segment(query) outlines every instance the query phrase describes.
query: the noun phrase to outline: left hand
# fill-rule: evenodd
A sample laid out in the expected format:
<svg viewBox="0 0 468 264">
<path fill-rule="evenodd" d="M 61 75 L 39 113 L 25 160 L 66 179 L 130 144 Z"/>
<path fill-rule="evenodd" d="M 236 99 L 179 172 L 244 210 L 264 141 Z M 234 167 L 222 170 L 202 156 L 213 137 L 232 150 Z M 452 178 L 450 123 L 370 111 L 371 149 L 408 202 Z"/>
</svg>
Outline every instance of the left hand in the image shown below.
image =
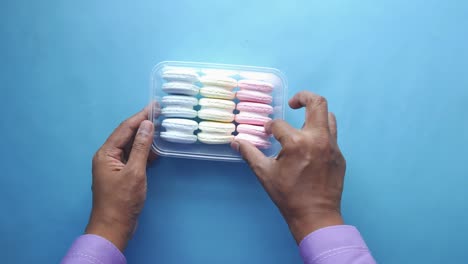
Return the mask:
<svg viewBox="0 0 468 264">
<path fill-rule="evenodd" d="M 146 168 L 154 133 L 154 126 L 152 122 L 147 120 L 149 107 L 145 109 L 121 123 L 109 137 L 102 147 L 98 150 L 93 159 L 92 171 L 93 175 L 92 187 L 93 197 L 93 205 L 91 215 L 85 233 L 99 235 L 110 241 L 123 252 L 137 225 L 137 220 L 145 202 L 147 189 Z"/>
</svg>

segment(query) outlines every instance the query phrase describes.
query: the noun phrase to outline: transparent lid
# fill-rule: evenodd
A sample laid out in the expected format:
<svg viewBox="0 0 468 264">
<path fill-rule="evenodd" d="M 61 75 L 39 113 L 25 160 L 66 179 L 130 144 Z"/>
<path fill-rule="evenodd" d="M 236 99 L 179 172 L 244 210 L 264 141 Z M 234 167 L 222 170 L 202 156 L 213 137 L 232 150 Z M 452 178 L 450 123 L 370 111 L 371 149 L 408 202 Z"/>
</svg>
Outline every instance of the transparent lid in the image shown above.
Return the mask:
<svg viewBox="0 0 468 264">
<path fill-rule="evenodd" d="M 265 81 L 274 85 L 274 87 L 271 93 L 273 112 L 269 117 L 273 119 L 284 119 L 285 101 L 287 93 L 287 82 L 283 74 L 278 69 L 260 67 L 218 64 L 207 63 L 189 62 L 164 61 L 156 65 L 153 69 L 151 74 L 150 95 L 150 100 L 153 105 L 153 109 L 150 113 L 150 118 L 154 123 L 156 128 L 152 148 L 158 155 L 165 156 L 200 159 L 227 161 L 241 161 L 242 159 L 239 153 L 231 148 L 229 144 L 207 144 L 197 141 L 191 144 L 176 143 L 167 141 L 160 136 L 166 129 L 160 125 L 166 117 L 161 112 L 163 106 L 161 102 L 162 98 L 168 94 L 162 90 L 163 84 L 168 82 L 163 77 L 163 72 L 194 72 L 200 77 L 207 75 L 214 76 L 222 76 L 234 78 L 238 81 L 244 79 Z M 269 137 L 271 144 L 269 148 L 260 150 L 267 156 L 270 157 L 276 156 L 281 148 L 280 144 L 273 137 Z M 202 88 L 204 86 L 199 81 L 192 83 Z M 203 121 L 197 117 L 190 118 L 198 122 Z M 201 108 L 199 105 L 192 108 L 197 111 Z M 199 94 L 194 96 L 198 99 L 204 98 Z M 236 104 L 238 103 L 238 99 L 232 99 Z M 232 90 L 235 92 L 240 88 L 237 87 Z M 195 135 L 201 131 L 195 130 Z M 237 123 L 234 120 L 233 122 L 237 127 Z M 239 113 L 235 109 L 234 114 Z M 238 134 L 235 131 L 233 135 Z"/>
</svg>

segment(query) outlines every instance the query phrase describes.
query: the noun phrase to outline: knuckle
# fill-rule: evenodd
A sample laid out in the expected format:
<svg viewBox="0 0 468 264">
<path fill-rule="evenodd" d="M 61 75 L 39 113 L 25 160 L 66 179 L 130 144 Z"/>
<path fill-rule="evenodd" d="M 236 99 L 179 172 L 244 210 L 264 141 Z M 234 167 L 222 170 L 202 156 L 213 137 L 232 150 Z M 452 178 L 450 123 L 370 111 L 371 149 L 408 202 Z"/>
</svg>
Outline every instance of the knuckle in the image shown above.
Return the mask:
<svg viewBox="0 0 468 264">
<path fill-rule="evenodd" d="M 334 151 L 332 154 L 327 156 L 327 163 L 330 167 L 337 168 L 341 168 L 345 170 L 346 168 L 346 161 L 339 151 Z"/>
<path fill-rule="evenodd" d="M 102 148 L 97 151 L 96 152 L 93 157 L 92 162 L 94 163 L 98 162 L 102 160 L 104 155 L 103 152 Z"/>
<path fill-rule="evenodd" d="M 299 134 L 293 134 L 288 137 L 289 145 L 293 146 L 291 147 L 299 148 L 307 143 L 305 137 Z"/>
<path fill-rule="evenodd" d="M 271 125 L 272 129 L 275 129 L 282 126 L 282 120 L 278 119 L 275 119 L 271 121 Z"/>
<path fill-rule="evenodd" d="M 313 97 L 313 94 L 309 91 L 305 90 L 301 90 L 303 91 L 300 91 L 298 95 L 302 97 L 309 98 Z"/>
<path fill-rule="evenodd" d="M 150 137 L 150 135 L 147 131 L 140 129 L 137 131 L 136 138 L 144 139 L 145 140 Z"/>
<path fill-rule="evenodd" d="M 328 153 L 332 149 L 331 146 L 330 141 L 328 139 L 322 138 L 324 139 L 319 139 L 314 142 L 316 149 L 323 153 Z"/>
<path fill-rule="evenodd" d="M 275 134 L 279 134 L 280 133 L 282 128 L 286 126 L 286 122 L 284 120 L 276 119 L 277 120 L 273 120 L 271 124 L 271 132 Z"/>
<path fill-rule="evenodd" d="M 125 128 L 129 125 L 126 124 L 128 124 L 127 120 L 125 120 L 121 122 L 120 123 L 117 128 Z"/>
<path fill-rule="evenodd" d="M 128 126 L 129 122 L 130 122 L 130 118 L 126 118 L 128 119 L 123 120 L 120 124 L 119 126 L 124 127 L 124 126 Z"/>
<path fill-rule="evenodd" d="M 316 104 L 321 105 L 326 105 L 327 103 L 327 99 L 325 97 L 321 96 L 317 96 L 315 100 L 316 102 Z"/>
<path fill-rule="evenodd" d="M 140 139 L 135 139 L 133 146 L 133 149 L 138 150 L 145 150 L 147 149 L 147 145 L 146 142 Z"/>
<path fill-rule="evenodd" d="M 342 154 L 339 150 L 335 150 L 334 153 L 334 160 L 336 160 L 337 165 L 341 166 L 346 167 L 346 160 Z"/>
<path fill-rule="evenodd" d="M 146 170 L 141 168 L 138 166 L 131 166 L 128 170 L 127 172 L 129 177 L 130 176 L 133 179 L 138 182 L 139 181 L 144 180 L 146 175 Z"/>
<path fill-rule="evenodd" d="M 121 130 L 123 130 L 127 132 L 130 131 L 128 130 L 132 131 L 132 128 L 131 119 L 129 118 L 125 120 L 120 123 L 118 127 Z"/>
</svg>

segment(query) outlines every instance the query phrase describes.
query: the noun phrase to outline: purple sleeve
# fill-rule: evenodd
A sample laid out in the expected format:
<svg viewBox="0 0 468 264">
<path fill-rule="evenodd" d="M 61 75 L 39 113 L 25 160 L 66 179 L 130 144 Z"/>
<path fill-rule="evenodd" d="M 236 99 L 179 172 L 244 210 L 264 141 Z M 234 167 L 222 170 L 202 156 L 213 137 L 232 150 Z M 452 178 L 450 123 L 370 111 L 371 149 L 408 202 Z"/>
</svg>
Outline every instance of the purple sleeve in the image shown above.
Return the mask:
<svg viewBox="0 0 468 264">
<path fill-rule="evenodd" d="M 126 264 L 126 260 L 124 256 L 119 249 L 114 246 L 111 242 L 102 237 L 95 235 L 90 234 L 86 234 L 81 236 L 76 239 L 64 258 L 61 263 L 64 264 L 105 264 L 109 263 L 122 264 Z"/>
<path fill-rule="evenodd" d="M 322 228 L 311 233 L 304 238 L 299 245 L 302 258 L 305 264 L 339 264 L 343 263 L 350 264 L 372 264 L 376 263 L 359 232 L 355 227 L 346 225 L 339 225 Z"/>
</svg>

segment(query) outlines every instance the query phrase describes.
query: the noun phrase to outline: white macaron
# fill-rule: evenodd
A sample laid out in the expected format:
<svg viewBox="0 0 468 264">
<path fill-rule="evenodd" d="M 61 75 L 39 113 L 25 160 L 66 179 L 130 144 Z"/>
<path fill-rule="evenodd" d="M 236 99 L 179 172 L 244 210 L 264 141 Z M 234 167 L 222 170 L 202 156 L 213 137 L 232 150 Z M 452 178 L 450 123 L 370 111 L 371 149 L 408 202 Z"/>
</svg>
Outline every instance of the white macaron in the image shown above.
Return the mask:
<svg viewBox="0 0 468 264">
<path fill-rule="evenodd" d="M 184 82 L 188 82 L 190 83 L 197 82 L 199 77 L 195 70 L 185 69 L 181 68 L 181 69 L 174 68 L 170 68 L 163 71 L 162 76 L 162 78 L 169 82 L 175 82 L 173 81 Z"/>
<path fill-rule="evenodd" d="M 166 106 L 168 107 L 164 107 L 161 111 L 161 114 L 166 117 L 172 117 L 191 118 L 195 118 L 197 115 L 197 111 L 193 109 L 183 106 Z"/>
<path fill-rule="evenodd" d="M 174 118 L 164 119 L 161 125 L 167 130 L 160 133 L 160 137 L 166 141 L 176 143 L 181 143 L 188 144 L 195 143 L 198 137 L 192 133 L 199 127 L 196 121 L 186 119 Z"/>
<path fill-rule="evenodd" d="M 199 91 L 199 87 L 191 83 L 176 81 L 178 82 L 168 82 L 163 84 L 162 86 L 162 90 L 167 93 L 170 94 L 177 94 L 193 96 L 197 95 Z"/>
<path fill-rule="evenodd" d="M 187 119 L 179 118 L 168 118 L 163 120 L 161 125 L 168 131 L 180 131 L 193 133 L 194 131 L 198 129 L 198 124 L 196 121 Z"/>
<path fill-rule="evenodd" d="M 180 95 L 168 95 L 163 97 L 161 101 L 163 106 L 180 106 L 193 107 L 197 105 L 198 105 L 198 99 L 194 97 L 190 96 Z"/>
</svg>

